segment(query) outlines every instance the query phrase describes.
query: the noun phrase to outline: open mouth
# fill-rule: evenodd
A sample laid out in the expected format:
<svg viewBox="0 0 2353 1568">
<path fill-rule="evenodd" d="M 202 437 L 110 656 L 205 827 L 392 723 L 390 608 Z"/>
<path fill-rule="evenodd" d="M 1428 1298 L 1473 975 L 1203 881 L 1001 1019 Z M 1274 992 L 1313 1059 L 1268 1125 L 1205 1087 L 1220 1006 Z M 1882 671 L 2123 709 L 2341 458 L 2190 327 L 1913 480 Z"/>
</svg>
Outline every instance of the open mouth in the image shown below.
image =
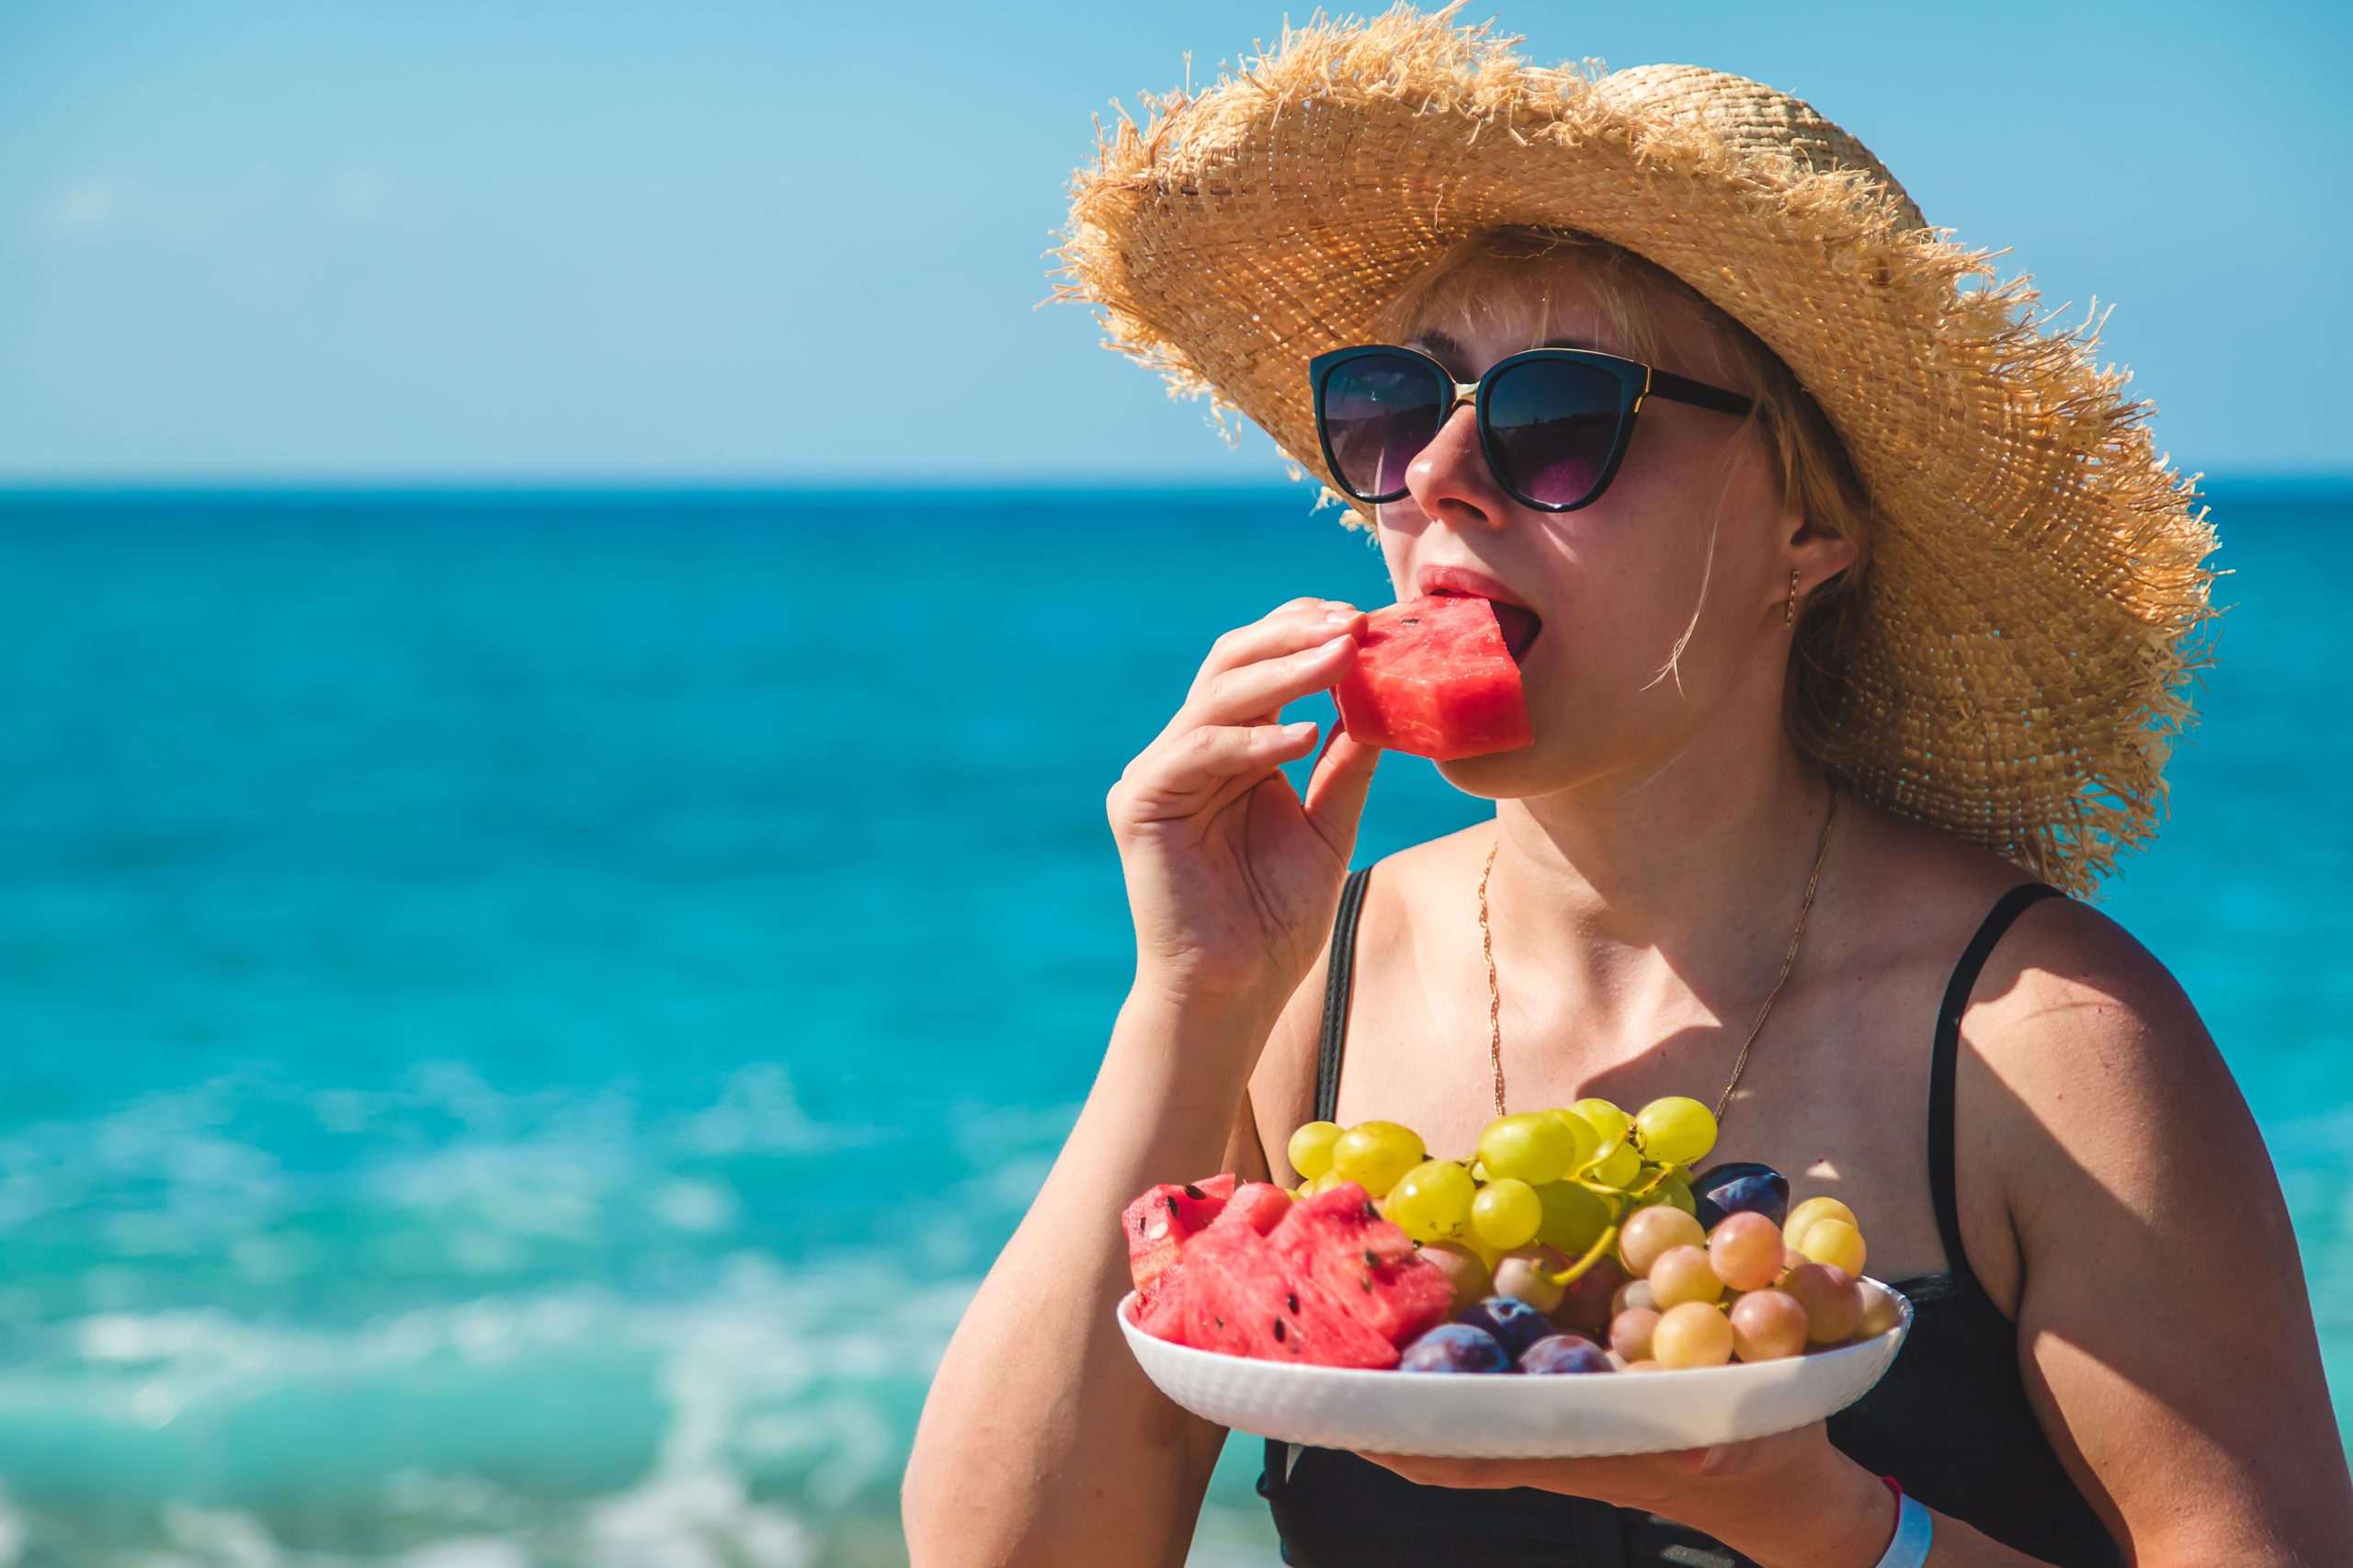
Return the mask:
<svg viewBox="0 0 2353 1568">
<path fill-rule="evenodd" d="M 1524 663 L 1526 653 L 1540 633 L 1542 620 L 1535 612 L 1522 606 L 1450 587 L 1437 587 L 1432 592 L 1439 597 L 1466 597 L 1485 598 L 1496 619 L 1507 652 L 1516 663 Z"/>
</svg>

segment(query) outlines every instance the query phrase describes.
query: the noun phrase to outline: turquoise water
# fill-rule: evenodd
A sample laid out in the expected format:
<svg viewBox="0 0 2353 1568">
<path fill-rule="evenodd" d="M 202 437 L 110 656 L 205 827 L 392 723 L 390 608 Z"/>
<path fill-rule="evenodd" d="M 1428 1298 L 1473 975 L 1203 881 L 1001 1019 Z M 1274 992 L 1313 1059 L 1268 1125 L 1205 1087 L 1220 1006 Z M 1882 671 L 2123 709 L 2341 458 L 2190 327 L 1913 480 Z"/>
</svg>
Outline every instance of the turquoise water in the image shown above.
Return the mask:
<svg viewBox="0 0 2353 1568">
<path fill-rule="evenodd" d="M 1298 592 L 1382 599 L 1376 557 L 1299 493 L 987 495 L 0 496 L 0 1564 L 765 1567 L 898 1562 L 894 1486 L 929 1368 L 1075 1112 L 1128 971 L 1122 892 L 1100 812 L 1104 789 L 1173 705 L 1211 636 Z M 2109 906 L 2185 979 L 2251 1097 L 2289 1188 L 2336 1387 L 2353 1391 L 2353 902 L 2341 595 L 2353 575 L 2353 489 L 2214 486 L 2232 612 L 2159 847 L 2131 861 Z M 1375 789 L 1366 855 L 1458 825 L 1477 811 L 1421 767 L 1391 765 Z M 1199 1562 L 1271 1562 L 1238 1443 L 1204 1522 Z"/>
</svg>

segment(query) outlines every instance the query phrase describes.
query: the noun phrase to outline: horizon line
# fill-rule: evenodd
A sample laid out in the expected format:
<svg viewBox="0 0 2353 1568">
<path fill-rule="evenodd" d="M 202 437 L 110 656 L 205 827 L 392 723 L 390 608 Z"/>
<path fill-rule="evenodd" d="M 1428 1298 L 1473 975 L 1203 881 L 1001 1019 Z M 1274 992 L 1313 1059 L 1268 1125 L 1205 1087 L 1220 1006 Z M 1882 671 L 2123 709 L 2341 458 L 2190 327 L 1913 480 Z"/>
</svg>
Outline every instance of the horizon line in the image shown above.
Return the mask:
<svg viewBox="0 0 2353 1568">
<path fill-rule="evenodd" d="M 203 476 L 12 475 L 0 472 L 0 498 L 33 496 L 351 496 L 417 494 L 610 495 L 774 495 L 859 494 L 902 495 L 1095 494 L 1177 491 L 1243 495 L 1296 495 L 1312 503 L 1320 488 L 1311 477 L 1245 480 L 1205 477 L 1197 472 L 1134 475 L 999 475 L 969 481 L 858 475 L 745 476 L 681 474 L 638 477 L 551 473 L 539 475 L 280 475 Z M 2199 482 L 2201 494 L 2215 485 L 2328 490 L 2353 487 L 2353 467 L 2339 469 L 2279 468 L 2202 473 Z"/>
</svg>

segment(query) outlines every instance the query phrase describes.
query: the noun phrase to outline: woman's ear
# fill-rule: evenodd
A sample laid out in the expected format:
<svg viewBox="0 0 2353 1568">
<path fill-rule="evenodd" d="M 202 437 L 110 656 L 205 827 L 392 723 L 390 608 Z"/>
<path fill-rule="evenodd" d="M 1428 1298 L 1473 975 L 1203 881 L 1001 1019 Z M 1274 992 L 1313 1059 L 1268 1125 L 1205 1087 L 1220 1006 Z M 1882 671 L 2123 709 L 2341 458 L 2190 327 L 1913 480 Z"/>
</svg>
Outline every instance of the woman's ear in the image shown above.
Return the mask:
<svg viewBox="0 0 2353 1568">
<path fill-rule="evenodd" d="M 1798 574 L 1799 594 L 1809 594 L 1852 565 L 1858 553 L 1854 541 L 1845 534 L 1799 516 L 1786 540 L 1787 567 Z"/>
</svg>

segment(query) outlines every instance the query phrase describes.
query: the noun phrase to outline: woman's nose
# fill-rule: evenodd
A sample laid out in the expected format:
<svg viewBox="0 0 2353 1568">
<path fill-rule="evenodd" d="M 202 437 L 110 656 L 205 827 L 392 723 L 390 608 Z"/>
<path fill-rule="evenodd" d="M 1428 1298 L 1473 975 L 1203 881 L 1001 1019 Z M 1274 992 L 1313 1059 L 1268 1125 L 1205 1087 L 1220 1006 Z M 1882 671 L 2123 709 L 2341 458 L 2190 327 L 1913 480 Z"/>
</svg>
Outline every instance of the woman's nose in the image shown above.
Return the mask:
<svg viewBox="0 0 2353 1568">
<path fill-rule="evenodd" d="M 1430 443 L 1409 463 L 1405 477 L 1408 492 L 1425 516 L 1460 528 L 1499 527 L 1505 520 L 1509 500 L 1501 493 L 1480 445 L 1475 412 L 1468 403 L 1456 405 Z"/>
</svg>

